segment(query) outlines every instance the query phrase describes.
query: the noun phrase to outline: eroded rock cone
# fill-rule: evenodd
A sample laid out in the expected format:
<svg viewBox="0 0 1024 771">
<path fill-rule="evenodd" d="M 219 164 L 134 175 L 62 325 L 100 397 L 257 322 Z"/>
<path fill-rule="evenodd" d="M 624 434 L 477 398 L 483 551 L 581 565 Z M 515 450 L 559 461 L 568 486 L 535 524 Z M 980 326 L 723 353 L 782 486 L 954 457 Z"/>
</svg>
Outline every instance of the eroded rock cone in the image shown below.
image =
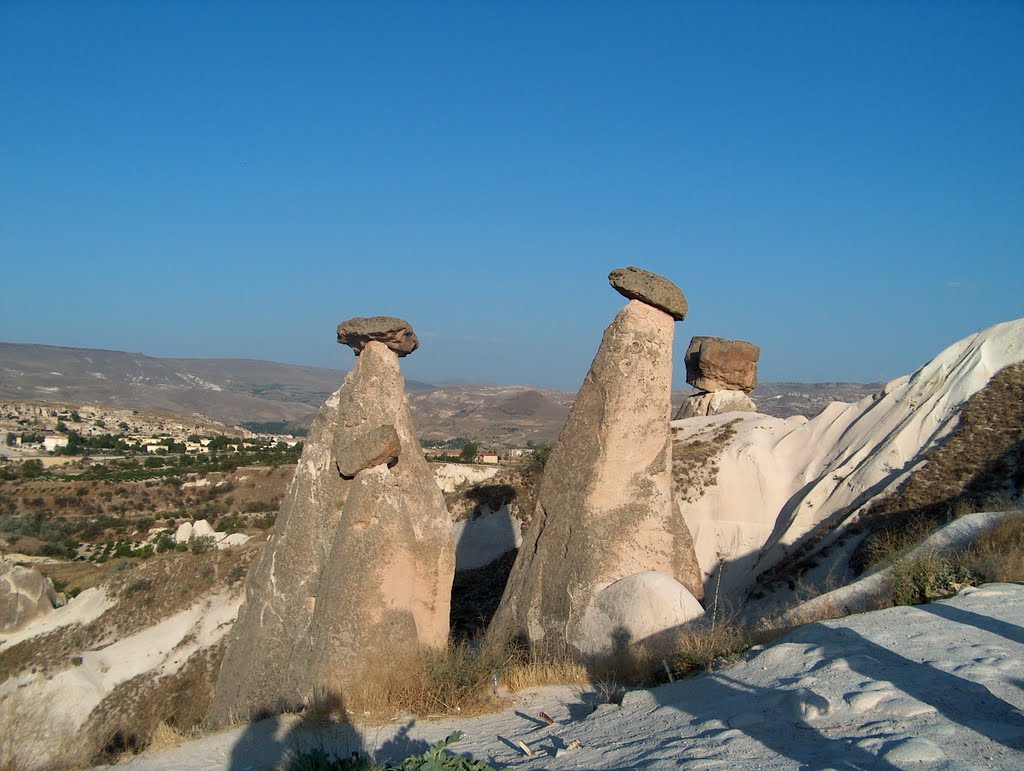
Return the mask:
<svg viewBox="0 0 1024 771">
<path fill-rule="evenodd" d="M 673 316 L 644 302 L 632 299 L 609 326 L 560 437 L 550 455 L 538 493 L 537 507 L 488 635 L 494 643 L 518 639 L 595 658 L 692 618 L 700 604 L 679 602 L 680 596 L 703 593 L 692 538 L 672 498 L 670 429 Z M 633 616 L 621 614 L 621 594 L 633 586 L 659 585 L 658 597 L 671 599 L 637 604 Z M 664 591 L 664 581 L 646 574 L 659 573 L 679 590 L 675 594 Z M 635 575 L 628 583 L 615 587 L 615 583 Z"/>
<path fill-rule="evenodd" d="M 371 666 L 381 658 L 420 650 L 422 645 L 442 647 L 447 639 L 454 554 L 451 519 L 415 436 L 396 353 L 380 341 L 368 341 L 341 388 L 329 397 L 316 418 L 271 537 L 255 561 L 246 580 L 246 598 L 228 640 L 209 718 L 216 724 L 272 713 L 306 703 L 315 692 L 343 697 L 355 677 L 386 677 L 390 670 Z M 355 477 L 349 480 L 339 473 L 338 458 Z M 392 440 L 397 436 L 399 446 L 396 459 Z"/>
<path fill-rule="evenodd" d="M 757 363 L 760 353 L 759 347 L 753 343 L 716 337 L 696 336 L 692 339 L 685 355 L 687 382 L 700 390 L 708 392 L 732 390 L 742 391 L 748 393 L 757 386 Z"/>
</svg>

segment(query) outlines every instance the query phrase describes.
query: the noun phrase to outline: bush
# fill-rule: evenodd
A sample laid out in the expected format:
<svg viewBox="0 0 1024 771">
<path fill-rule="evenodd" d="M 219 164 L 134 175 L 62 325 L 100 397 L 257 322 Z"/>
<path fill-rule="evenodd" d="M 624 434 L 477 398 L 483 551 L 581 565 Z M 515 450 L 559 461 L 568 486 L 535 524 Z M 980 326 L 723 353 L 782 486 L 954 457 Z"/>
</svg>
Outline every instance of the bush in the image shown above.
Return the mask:
<svg viewBox="0 0 1024 771">
<path fill-rule="evenodd" d="M 130 597 L 137 593 L 149 591 L 152 587 L 152 581 L 145 579 L 140 579 L 127 585 L 121 595 L 126 598 Z"/>
<path fill-rule="evenodd" d="M 683 677 L 699 671 L 711 671 L 717 663 L 734 663 L 739 660 L 740 654 L 750 648 L 753 642 L 750 632 L 746 627 L 735 623 L 720 623 L 683 633 L 678 638 L 676 651 L 668 660 L 673 677 Z"/>
<path fill-rule="evenodd" d="M 37 478 L 43 475 L 45 471 L 42 461 L 38 459 L 31 459 L 21 462 L 19 469 L 19 475 L 24 479 L 30 479 Z"/>
<path fill-rule="evenodd" d="M 214 536 L 197 536 L 190 539 L 188 546 L 189 550 L 194 554 L 198 554 L 207 552 L 214 548 L 216 543 Z"/>
<path fill-rule="evenodd" d="M 910 561 L 897 562 L 892 568 L 888 578 L 888 586 L 891 600 L 894 605 L 908 605 L 923 604 L 934 600 L 952 596 L 965 587 L 980 584 L 984 579 L 963 565 L 931 553 Z"/>
</svg>

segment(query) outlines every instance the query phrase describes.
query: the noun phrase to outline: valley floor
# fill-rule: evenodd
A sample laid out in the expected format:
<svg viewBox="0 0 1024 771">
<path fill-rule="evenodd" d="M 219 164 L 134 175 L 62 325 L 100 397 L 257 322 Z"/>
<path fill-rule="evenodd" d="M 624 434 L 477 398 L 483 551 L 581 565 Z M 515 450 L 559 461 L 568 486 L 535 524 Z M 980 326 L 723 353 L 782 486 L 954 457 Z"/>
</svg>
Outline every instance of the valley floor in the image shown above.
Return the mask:
<svg viewBox="0 0 1024 771">
<path fill-rule="evenodd" d="M 287 716 L 219 732 L 163 752 L 147 752 L 124 765 L 133 769 L 257 769 L 277 766 L 296 748 L 318 746 L 347 758 L 353 750 L 396 761 L 459 729 L 465 736 L 451 749 L 503 768 L 738 768 L 1005 769 L 1024 768 L 1024 584 L 990 584 L 929 605 L 893 608 L 802 627 L 764 648 L 754 650 L 736 666 L 653 689 L 628 692 L 619 705 L 605 703 L 600 694 L 556 686 L 515 694 L 506 712 L 474 718 L 414 721 L 406 716 L 382 727 L 303 728 L 297 717 Z M 526 758 L 517 745 L 521 740 L 538 754 Z M 543 711 L 556 720 L 551 726 L 538 716 Z M 577 739 L 580 747 L 565 751 Z"/>
</svg>

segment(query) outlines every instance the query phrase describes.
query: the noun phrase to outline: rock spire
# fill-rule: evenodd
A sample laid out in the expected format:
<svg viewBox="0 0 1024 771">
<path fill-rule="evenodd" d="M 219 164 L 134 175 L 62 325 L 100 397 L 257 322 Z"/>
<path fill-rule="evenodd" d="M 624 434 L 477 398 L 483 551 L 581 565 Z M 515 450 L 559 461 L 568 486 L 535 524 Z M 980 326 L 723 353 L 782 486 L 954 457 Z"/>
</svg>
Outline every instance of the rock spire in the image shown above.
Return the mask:
<svg viewBox="0 0 1024 771">
<path fill-rule="evenodd" d="M 343 698 L 355 680 L 384 674 L 372 663 L 419 651 L 423 645 L 439 647 L 446 645 L 454 564 L 454 548 L 450 515 L 422 453 L 406 401 L 398 356 L 415 350 L 415 335 L 408 323 L 378 325 L 408 331 L 382 340 L 371 327 L 348 321 L 338 329 L 362 328 L 367 338 L 346 343 L 358 347 L 359 359 L 339 389 L 328 398 L 315 420 L 273 532 L 247 575 L 245 600 L 228 641 L 209 718 L 215 723 L 251 718 L 304 704 L 315 692 Z"/>
<path fill-rule="evenodd" d="M 672 498 L 670 429 L 672 352 L 675 319 L 685 316 L 686 302 L 681 291 L 669 280 L 632 267 L 611 272 L 611 285 L 631 299 L 606 330 L 597 353 L 545 469 L 534 514 L 489 633 L 491 640 L 523 639 L 534 645 L 553 646 L 586 658 L 608 655 L 627 642 L 635 642 L 682 623 L 702 611 L 690 592 L 701 593 L 701 582 L 690 534 Z M 641 603 L 623 603 L 621 598 L 642 587 L 658 587 Z"/>
</svg>

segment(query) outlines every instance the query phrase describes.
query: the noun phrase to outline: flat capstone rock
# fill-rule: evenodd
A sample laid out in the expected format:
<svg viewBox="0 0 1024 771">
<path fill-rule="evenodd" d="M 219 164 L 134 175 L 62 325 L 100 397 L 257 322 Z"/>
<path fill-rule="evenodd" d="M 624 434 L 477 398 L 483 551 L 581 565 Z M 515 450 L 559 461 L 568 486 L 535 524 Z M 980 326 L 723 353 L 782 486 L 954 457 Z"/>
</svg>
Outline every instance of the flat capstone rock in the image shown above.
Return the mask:
<svg viewBox="0 0 1024 771">
<path fill-rule="evenodd" d="M 625 297 L 643 302 L 667 313 L 676 320 L 684 320 L 689 306 L 684 295 L 677 285 L 662 276 L 636 267 L 631 266 L 614 270 L 609 275 L 609 281 L 612 287 Z"/>
<path fill-rule="evenodd" d="M 419 347 L 419 341 L 409 322 L 399 318 L 386 316 L 376 316 L 372 317 L 355 317 L 341 323 L 336 330 L 338 343 L 350 346 L 358 357 L 368 342 L 374 341 L 383 343 L 400 357 L 410 354 Z"/>
</svg>

